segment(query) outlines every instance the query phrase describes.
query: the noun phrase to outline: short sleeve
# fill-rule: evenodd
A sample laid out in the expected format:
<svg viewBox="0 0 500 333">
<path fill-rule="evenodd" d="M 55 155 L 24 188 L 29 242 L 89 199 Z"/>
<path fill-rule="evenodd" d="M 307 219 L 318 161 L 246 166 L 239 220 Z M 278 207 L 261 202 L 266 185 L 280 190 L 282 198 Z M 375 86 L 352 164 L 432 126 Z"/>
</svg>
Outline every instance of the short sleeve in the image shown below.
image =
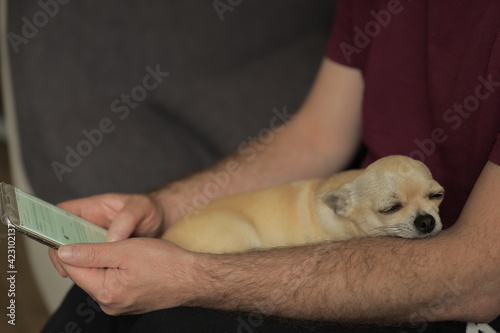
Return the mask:
<svg viewBox="0 0 500 333">
<path fill-rule="evenodd" d="M 497 138 L 496 142 L 491 151 L 489 156 L 489 160 L 498 165 L 500 165 L 500 132 L 498 135 L 497 133 Z"/>
<path fill-rule="evenodd" d="M 361 68 L 362 62 L 359 56 L 359 50 L 353 44 L 354 36 L 352 10 L 352 6 L 351 1 L 341 0 L 338 3 L 337 12 L 328 43 L 326 49 L 326 56 L 330 59 L 336 62 L 350 67 Z"/>
</svg>

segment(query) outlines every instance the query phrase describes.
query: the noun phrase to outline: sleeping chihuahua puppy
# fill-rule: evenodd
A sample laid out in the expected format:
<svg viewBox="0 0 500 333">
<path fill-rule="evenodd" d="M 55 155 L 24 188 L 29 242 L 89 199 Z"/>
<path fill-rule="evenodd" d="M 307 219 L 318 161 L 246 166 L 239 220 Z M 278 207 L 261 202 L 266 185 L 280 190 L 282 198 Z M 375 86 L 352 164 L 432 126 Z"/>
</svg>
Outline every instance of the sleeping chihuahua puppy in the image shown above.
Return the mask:
<svg viewBox="0 0 500 333">
<path fill-rule="evenodd" d="M 335 174 L 328 178 L 295 182 L 265 189 L 233 195 L 210 203 L 188 214 L 165 233 L 163 237 L 190 251 L 215 253 L 238 252 L 254 249 L 308 244 L 329 241 L 345 240 L 357 237 L 376 236 L 393 236 L 407 238 L 421 238 L 433 236 L 441 230 L 442 225 L 438 212 L 438 208 L 444 196 L 444 189 L 433 179 L 430 171 L 423 163 L 405 156 L 388 156 L 373 163 L 363 170 L 353 170 Z"/>
</svg>

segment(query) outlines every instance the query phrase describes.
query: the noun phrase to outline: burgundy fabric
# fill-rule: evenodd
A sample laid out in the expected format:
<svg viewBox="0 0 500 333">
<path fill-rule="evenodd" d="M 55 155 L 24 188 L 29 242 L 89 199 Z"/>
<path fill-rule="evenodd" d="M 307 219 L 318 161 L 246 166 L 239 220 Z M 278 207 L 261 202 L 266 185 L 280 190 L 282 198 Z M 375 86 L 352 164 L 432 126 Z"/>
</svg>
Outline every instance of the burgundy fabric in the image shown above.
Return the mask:
<svg viewBox="0 0 500 333">
<path fill-rule="evenodd" d="M 441 215 L 447 227 L 455 222 L 477 179 L 488 159 L 500 165 L 500 19 L 500 1 L 436 0 L 370 0 L 341 0 L 334 28 L 326 52 L 329 58 L 339 63 L 361 69 L 365 80 L 365 88 L 363 108 L 363 136 L 368 149 L 365 165 L 386 155 L 403 154 L 423 161 L 428 165 L 436 179 L 445 187 L 446 195 L 441 208 Z"/>
</svg>

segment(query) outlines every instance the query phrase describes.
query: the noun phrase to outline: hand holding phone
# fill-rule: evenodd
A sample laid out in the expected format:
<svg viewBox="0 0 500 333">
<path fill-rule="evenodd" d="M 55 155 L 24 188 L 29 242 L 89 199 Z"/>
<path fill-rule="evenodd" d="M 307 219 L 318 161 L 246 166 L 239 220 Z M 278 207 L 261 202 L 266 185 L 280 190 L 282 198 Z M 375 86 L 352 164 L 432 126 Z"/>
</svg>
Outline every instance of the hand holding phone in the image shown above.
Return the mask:
<svg viewBox="0 0 500 333">
<path fill-rule="evenodd" d="M 56 249 L 63 245 L 78 243 L 93 243 L 106 242 L 106 238 L 107 230 L 91 223 L 75 215 L 69 213 L 57 207 L 8 184 L 0 183 L 0 217 L 3 223 L 8 226 L 12 226 L 15 230 L 32 238 L 41 243 Z"/>
</svg>

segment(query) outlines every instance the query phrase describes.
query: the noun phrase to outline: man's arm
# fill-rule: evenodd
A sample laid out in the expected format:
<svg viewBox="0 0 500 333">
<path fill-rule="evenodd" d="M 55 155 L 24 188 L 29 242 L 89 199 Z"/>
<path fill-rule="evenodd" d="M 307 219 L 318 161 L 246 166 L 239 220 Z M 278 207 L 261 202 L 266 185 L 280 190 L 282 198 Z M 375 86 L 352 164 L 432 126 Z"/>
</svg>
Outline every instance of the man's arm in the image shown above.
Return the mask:
<svg viewBox="0 0 500 333">
<path fill-rule="evenodd" d="M 297 114 L 290 122 L 274 129 L 272 142 L 266 139 L 266 143 L 256 141 L 249 144 L 207 170 L 167 185 L 146 195 L 133 195 L 107 194 L 66 202 L 61 205 L 62 208 L 85 218 L 109 230 L 108 239 L 114 241 L 128 238 L 130 235 L 154 237 L 161 236 L 168 227 L 174 223 L 183 215 L 203 204 L 227 195 L 254 189 L 272 186 L 281 183 L 301 179 L 317 177 L 338 171 L 348 166 L 359 147 L 361 132 L 361 105 L 364 86 L 362 76 L 359 70 L 343 66 L 325 58 L 308 98 Z"/>
<path fill-rule="evenodd" d="M 490 162 L 486 166 L 478 181 L 456 226 L 431 239 L 411 240 L 392 238 L 375 238 L 233 255 L 196 254 L 184 251 L 167 242 L 154 239 L 130 239 L 123 242 L 61 247 L 58 259 L 53 251 L 52 258 L 60 272 L 71 277 L 97 300 L 105 311 L 112 314 L 137 313 L 182 305 L 206 306 L 221 309 L 251 311 L 300 318 L 345 321 L 426 321 L 454 319 L 477 321 L 487 321 L 500 313 L 500 231 L 498 227 L 500 212 L 500 167 Z M 272 184 L 274 177 L 279 181 L 311 176 L 345 164 L 353 152 L 355 144 L 336 141 L 341 139 L 357 141 L 359 134 L 360 108 L 363 83 L 359 71 L 325 61 L 316 85 L 302 111 L 253 162 L 243 163 L 241 172 L 220 195 Z M 191 186 L 201 186 L 211 179 L 209 171 L 159 192 L 165 203 L 165 211 L 192 199 Z M 224 170 L 223 162 L 211 170 Z M 112 214 L 106 219 L 114 220 Z"/>
<path fill-rule="evenodd" d="M 58 257 L 52 252 L 54 262 L 63 276 L 69 276 L 93 297 L 107 314 L 134 314 L 178 306 L 199 306 L 233 311 L 237 310 L 304 319 L 353 322 L 415 322 L 451 320 L 488 322 L 500 314 L 500 230 L 498 226 L 500 213 L 500 166 L 488 162 L 475 187 L 455 227 L 433 238 L 416 240 L 393 238 L 367 238 L 344 242 L 225 255 L 202 254 L 185 251 L 168 242 L 150 238 L 134 238 L 115 243 L 93 244 L 80 244 L 60 247 Z"/>
<path fill-rule="evenodd" d="M 249 311 L 298 318 L 358 322 L 414 322 L 444 320 L 457 320 L 487 322 L 500 314 L 500 207 L 500 166 L 488 162 L 475 187 L 456 226 L 434 238 L 419 240 L 409 240 L 393 238 L 374 238 L 335 243 L 233 255 L 206 255 L 198 261 L 197 282 L 203 287 L 194 287 L 192 301 L 188 304 L 222 309 Z"/>
<path fill-rule="evenodd" d="M 164 210 L 167 216 L 167 220 L 173 222 L 200 203 L 205 203 L 234 193 L 267 187 L 282 183 L 296 180 L 323 176 L 340 170 L 348 166 L 359 147 L 361 134 L 361 107 L 364 84 L 360 71 L 333 62 L 325 58 L 312 89 L 303 105 L 295 117 L 289 122 L 273 130 L 273 140 L 265 144 L 257 140 L 240 149 L 212 167 L 202 172 L 165 186 L 154 193 L 158 202 L 164 203 Z M 206 184 L 211 184 L 210 190 L 205 190 Z M 217 175 L 225 181 L 216 181 Z M 197 200 L 193 200 L 197 193 Z"/>
</svg>

